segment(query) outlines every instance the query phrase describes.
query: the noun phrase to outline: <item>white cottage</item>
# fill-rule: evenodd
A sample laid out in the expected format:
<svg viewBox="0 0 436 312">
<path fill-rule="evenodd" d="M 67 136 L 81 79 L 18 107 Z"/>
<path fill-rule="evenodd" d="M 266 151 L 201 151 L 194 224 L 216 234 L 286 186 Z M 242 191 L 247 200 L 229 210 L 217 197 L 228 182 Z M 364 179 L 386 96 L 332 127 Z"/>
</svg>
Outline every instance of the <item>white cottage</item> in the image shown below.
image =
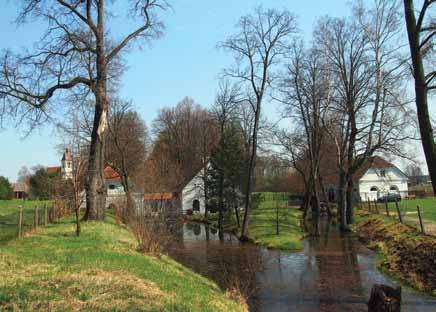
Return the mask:
<svg viewBox="0 0 436 312">
<path fill-rule="evenodd" d="M 183 187 L 181 190 L 181 195 L 182 209 L 184 214 L 191 209 L 194 213 L 196 212 L 205 213 L 205 208 L 206 206 L 204 192 L 204 182 L 203 178 L 204 174 L 204 169 L 202 169 L 187 183 Z"/>
<path fill-rule="evenodd" d="M 362 201 L 375 200 L 384 195 L 390 193 L 394 193 L 398 194 L 403 198 L 408 196 L 408 177 L 397 167 L 379 156 L 375 156 L 370 158 L 360 171 L 354 177 L 358 192 Z"/>
</svg>

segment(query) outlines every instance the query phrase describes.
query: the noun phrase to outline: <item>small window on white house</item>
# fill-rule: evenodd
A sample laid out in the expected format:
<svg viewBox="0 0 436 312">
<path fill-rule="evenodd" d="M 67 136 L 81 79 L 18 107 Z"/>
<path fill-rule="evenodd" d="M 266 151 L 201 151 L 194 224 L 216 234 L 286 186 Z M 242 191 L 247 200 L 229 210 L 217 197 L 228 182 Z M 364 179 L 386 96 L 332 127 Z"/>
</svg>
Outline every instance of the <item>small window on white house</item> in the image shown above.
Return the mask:
<svg viewBox="0 0 436 312">
<path fill-rule="evenodd" d="M 110 183 L 108 188 L 111 190 L 112 190 L 116 189 L 116 185 L 112 184 L 111 185 Z"/>
<path fill-rule="evenodd" d="M 390 187 L 391 192 L 392 191 L 398 191 L 399 190 L 398 187 L 399 186 L 393 185 Z"/>
<path fill-rule="evenodd" d="M 374 186 L 370 188 L 370 191 L 376 191 L 374 192 L 378 191 L 378 188 L 376 186 Z"/>
<path fill-rule="evenodd" d="M 386 172 L 385 169 L 381 169 L 380 172 L 381 177 L 385 177 L 386 176 Z"/>
</svg>

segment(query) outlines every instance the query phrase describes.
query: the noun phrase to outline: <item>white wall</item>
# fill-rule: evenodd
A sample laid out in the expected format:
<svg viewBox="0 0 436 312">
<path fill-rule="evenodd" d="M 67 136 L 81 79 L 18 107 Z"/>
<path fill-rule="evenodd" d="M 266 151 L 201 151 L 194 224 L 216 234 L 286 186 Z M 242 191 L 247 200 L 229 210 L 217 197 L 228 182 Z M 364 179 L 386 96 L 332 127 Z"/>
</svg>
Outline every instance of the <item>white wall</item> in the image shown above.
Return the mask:
<svg viewBox="0 0 436 312">
<path fill-rule="evenodd" d="M 204 189 L 204 185 L 202 177 L 202 172 L 200 172 L 182 189 L 182 209 L 184 214 L 188 209 L 193 209 L 193 204 L 194 200 L 198 200 L 200 204 L 200 212 L 203 213 L 205 212 L 205 204 Z"/>
<path fill-rule="evenodd" d="M 408 179 L 399 169 L 395 167 L 389 168 L 384 168 L 385 172 L 384 178 L 381 173 L 381 169 L 370 168 L 365 174 L 359 181 L 359 190 L 360 196 L 362 201 L 371 200 L 375 200 L 379 197 L 384 195 L 388 193 L 399 193 L 402 197 L 406 197 L 408 194 Z M 398 187 L 398 191 L 392 190 L 390 189 L 394 186 Z M 371 191 L 371 187 L 376 187 L 378 191 Z"/>
</svg>

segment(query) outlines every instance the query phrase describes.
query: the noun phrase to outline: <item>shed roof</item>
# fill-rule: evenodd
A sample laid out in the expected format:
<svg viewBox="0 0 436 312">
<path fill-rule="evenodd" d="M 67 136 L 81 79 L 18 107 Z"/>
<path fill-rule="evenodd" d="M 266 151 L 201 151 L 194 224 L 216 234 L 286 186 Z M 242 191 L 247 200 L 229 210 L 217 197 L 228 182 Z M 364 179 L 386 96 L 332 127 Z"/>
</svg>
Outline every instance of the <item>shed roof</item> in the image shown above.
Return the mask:
<svg viewBox="0 0 436 312">
<path fill-rule="evenodd" d="M 163 200 L 169 200 L 173 199 L 174 195 L 174 194 L 169 192 L 165 192 L 163 193 L 150 193 L 144 194 L 144 200 L 152 201 Z"/>
<path fill-rule="evenodd" d="M 28 185 L 26 183 L 22 182 L 12 183 L 13 192 L 22 192 L 27 193 L 28 191 Z"/>
</svg>

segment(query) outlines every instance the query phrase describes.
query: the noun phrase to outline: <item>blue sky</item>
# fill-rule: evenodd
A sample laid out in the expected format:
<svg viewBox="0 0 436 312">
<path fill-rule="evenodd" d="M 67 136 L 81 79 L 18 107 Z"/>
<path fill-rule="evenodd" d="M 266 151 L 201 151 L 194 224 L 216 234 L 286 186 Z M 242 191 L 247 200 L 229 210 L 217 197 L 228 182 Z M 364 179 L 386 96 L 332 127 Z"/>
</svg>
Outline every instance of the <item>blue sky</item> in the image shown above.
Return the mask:
<svg viewBox="0 0 436 312">
<path fill-rule="evenodd" d="M 125 57 L 128 68 L 122 79 L 122 85 L 119 91 L 122 97 L 132 100 L 145 121 L 149 126 L 160 108 L 167 106 L 173 106 L 185 96 L 189 96 L 202 105 L 209 106 L 213 101 L 217 86 L 217 77 L 222 68 L 231 64 L 231 58 L 222 51 L 216 49 L 216 44 L 233 32 L 234 27 L 240 16 L 245 14 L 260 4 L 267 7 L 285 8 L 297 14 L 299 26 L 306 38 L 310 38 L 313 25 L 318 17 L 326 15 L 343 16 L 348 14 L 347 0 L 315 0 L 311 1 L 285 0 L 256 1 L 252 0 L 223 0 L 219 1 L 201 0 L 172 0 L 172 10 L 165 12 L 163 17 L 166 27 L 165 35 L 149 47 L 133 50 Z M 0 131 L 0 140 L 2 148 L 0 152 L 0 173 L 15 181 L 18 170 L 24 165 L 31 167 L 38 164 L 49 166 L 58 164 L 60 156 L 56 146 L 61 140 L 48 124 L 23 140 L 23 128 L 8 127 Z M 35 23 L 21 26 L 17 28 L 13 21 L 17 13 L 16 1 L 3 1 L 0 12 L 0 49 L 10 48 L 19 50 L 24 47 L 31 48 L 33 42 L 37 41 L 44 28 L 44 24 Z M 131 25 L 127 21 L 117 24 L 114 33 L 118 34 L 125 33 Z M 265 109 L 268 115 L 274 115 L 275 107 L 267 105 Z"/>
</svg>

